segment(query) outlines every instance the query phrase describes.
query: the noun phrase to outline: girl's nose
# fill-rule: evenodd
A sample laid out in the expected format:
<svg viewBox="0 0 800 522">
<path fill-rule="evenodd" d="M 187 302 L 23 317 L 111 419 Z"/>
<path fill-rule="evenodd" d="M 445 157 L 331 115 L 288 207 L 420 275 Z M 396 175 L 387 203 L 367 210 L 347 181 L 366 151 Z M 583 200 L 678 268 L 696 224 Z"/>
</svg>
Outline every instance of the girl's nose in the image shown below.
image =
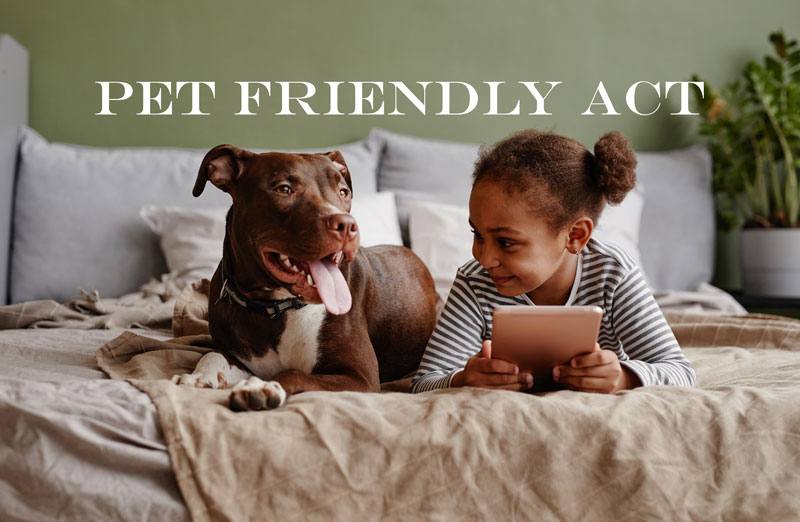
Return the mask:
<svg viewBox="0 0 800 522">
<path fill-rule="evenodd" d="M 499 261 L 495 251 L 489 246 L 484 241 L 484 244 L 477 247 L 477 254 L 480 254 L 476 258 L 479 262 L 484 268 L 493 268 L 499 265 Z"/>
</svg>

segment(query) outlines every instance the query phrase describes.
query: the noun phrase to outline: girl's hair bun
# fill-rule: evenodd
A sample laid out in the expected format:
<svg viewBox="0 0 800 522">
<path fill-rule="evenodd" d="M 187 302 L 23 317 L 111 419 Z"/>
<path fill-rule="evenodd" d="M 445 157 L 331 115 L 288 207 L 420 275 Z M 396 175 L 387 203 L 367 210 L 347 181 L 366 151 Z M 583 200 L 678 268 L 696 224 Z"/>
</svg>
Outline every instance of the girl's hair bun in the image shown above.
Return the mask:
<svg viewBox="0 0 800 522">
<path fill-rule="evenodd" d="M 618 131 L 612 131 L 603 135 L 594 146 L 595 166 L 595 172 L 597 187 L 604 195 L 607 202 L 615 205 L 621 203 L 628 192 L 634 188 L 636 180 L 635 168 L 637 164 L 636 156 L 628 140 Z"/>
</svg>

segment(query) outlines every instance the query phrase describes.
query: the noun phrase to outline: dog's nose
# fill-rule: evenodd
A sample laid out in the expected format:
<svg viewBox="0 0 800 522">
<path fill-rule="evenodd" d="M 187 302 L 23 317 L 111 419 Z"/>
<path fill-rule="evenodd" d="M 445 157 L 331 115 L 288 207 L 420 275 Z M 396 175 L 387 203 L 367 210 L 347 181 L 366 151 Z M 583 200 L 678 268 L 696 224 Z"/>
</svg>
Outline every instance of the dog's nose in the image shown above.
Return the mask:
<svg viewBox="0 0 800 522">
<path fill-rule="evenodd" d="M 334 214 L 327 219 L 327 223 L 329 230 L 341 240 L 350 240 L 354 239 L 357 233 L 357 225 L 355 219 L 349 214 L 342 213 L 340 214 Z"/>
</svg>

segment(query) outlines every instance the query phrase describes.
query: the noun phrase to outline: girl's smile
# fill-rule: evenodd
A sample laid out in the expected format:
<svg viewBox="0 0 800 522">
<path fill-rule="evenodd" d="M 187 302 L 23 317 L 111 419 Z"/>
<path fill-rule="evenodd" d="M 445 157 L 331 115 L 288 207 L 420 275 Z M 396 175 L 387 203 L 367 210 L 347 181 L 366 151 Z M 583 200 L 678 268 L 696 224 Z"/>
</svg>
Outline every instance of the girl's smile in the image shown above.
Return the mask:
<svg viewBox="0 0 800 522">
<path fill-rule="evenodd" d="M 509 282 L 514 279 L 514 276 L 507 276 L 503 277 L 497 276 L 492 276 L 490 273 L 490 276 L 495 285 L 499 287 Z"/>
</svg>

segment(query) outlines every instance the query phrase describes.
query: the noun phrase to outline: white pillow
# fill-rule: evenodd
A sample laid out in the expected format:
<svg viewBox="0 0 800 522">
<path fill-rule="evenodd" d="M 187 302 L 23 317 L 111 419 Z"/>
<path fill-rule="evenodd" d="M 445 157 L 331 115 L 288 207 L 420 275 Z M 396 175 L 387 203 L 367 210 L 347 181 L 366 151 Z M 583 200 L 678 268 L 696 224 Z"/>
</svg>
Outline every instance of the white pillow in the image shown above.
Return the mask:
<svg viewBox="0 0 800 522">
<path fill-rule="evenodd" d="M 211 278 L 222 256 L 223 241 L 225 236 L 225 219 L 228 208 L 198 209 L 146 205 L 140 209 L 140 215 L 154 232 L 160 237 L 160 244 L 171 278 L 180 279 L 187 283 L 204 278 Z"/>
<path fill-rule="evenodd" d="M 211 278 L 222 256 L 222 249 L 225 233 L 225 218 L 228 208 L 196 209 L 147 205 L 140 209 L 140 215 L 154 232 L 160 237 L 160 245 L 166 261 L 170 278 L 182 280 L 183 284 L 204 278 Z M 359 225 L 361 245 L 366 247 L 381 244 L 402 245 L 394 193 L 382 192 L 363 196 L 356 196 L 353 202 L 351 213 Z"/>
<path fill-rule="evenodd" d="M 644 273 L 642 258 L 639 247 L 639 242 L 641 221 L 644 204 L 644 190 L 638 185 L 628 193 L 622 203 L 616 206 L 606 206 L 592 235 L 600 241 L 618 246 L 629 255 Z"/>
<path fill-rule="evenodd" d="M 355 195 L 351 208 L 351 213 L 356 220 L 360 233 L 360 244 L 365 247 L 383 244 L 396 245 L 403 245 L 395 195 L 391 192 L 378 192 L 373 194 L 362 196 Z"/>
<path fill-rule="evenodd" d="M 437 293 L 445 300 L 448 294 L 458 268 L 472 258 L 472 248 L 473 238 L 468 221 L 469 213 L 468 207 L 430 202 L 413 201 L 408 203 L 410 247 L 428 267 L 434 279 Z M 638 186 L 630 192 L 619 206 L 608 206 L 604 211 L 593 234 L 597 239 L 620 247 L 641 267 L 641 255 L 638 248 L 638 242 L 641 217 L 644 202 L 642 190 Z"/>
<path fill-rule="evenodd" d="M 407 203 L 410 247 L 427 266 L 434 280 L 437 293 L 446 300 L 457 270 L 460 266 L 472 258 L 473 235 L 469 223 L 469 212 L 467 207 L 432 202 L 411 201 Z"/>
</svg>

